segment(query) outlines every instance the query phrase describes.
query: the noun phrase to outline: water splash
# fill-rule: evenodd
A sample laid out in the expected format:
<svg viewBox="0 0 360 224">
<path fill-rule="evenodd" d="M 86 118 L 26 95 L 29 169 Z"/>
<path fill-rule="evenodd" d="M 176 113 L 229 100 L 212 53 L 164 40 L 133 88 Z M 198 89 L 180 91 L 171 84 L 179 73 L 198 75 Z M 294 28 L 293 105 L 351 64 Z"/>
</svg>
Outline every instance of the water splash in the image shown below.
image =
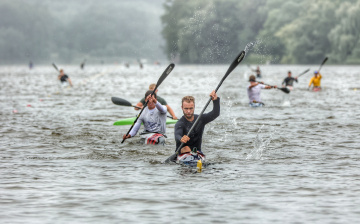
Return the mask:
<svg viewBox="0 0 360 224">
<path fill-rule="evenodd" d="M 291 107 L 291 105 L 290 94 L 282 94 L 284 95 L 282 99 L 282 103 L 281 106 L 284 107 Z"/>
<path fill-rule="evenodd" d="M 246 45 L 245 50 L 244 50 L 246 54 L 248 54 L 250 50 L 254 47 L 259 44 L 261 44 L 262 41 L 261 40 L 257 40 L 253 42 L 250 42 Z"/>
<path fill-rule="evenodd" d="M 254 142 L 254 146 L 250 153 L 247 155 L 246 159 L 253 159 L 258 160 L 262 159 L 263 154 L 268 148 L 269 145 L 273 137 L 276 132 L 276 130 L 274 130 L 270 131 L 270 135 L 268 137 L 264 137 L 264 139 L 261 134 L 262 134 L 262 130 L 264 126 L 263 124 L 259 129 L 256 137 Z"/>
</svg>

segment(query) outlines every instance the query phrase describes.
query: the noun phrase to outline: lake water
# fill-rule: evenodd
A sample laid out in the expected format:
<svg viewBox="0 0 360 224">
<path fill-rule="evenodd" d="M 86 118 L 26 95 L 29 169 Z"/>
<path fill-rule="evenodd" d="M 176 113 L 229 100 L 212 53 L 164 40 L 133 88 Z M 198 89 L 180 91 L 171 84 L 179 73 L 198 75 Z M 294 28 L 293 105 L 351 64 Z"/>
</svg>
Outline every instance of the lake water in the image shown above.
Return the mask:
<svg viewBox="0 0 360 224">
<path fill-rule="evenodd" d="M 0 223 L 7 223 L 346 223 L 355 223 L 360 220 L 360 81 L 360 66 L 332 66 L 325 64 L 321 70 L 323 91 L 319 92 L 309 92 L 307 86 L 314 70 L 318 69 L 319 65 L 300 66 L 270 65 L 261 67 L 265 83 L 280 85 L 290 69 L 295 76 L 310 67 L 312 71 L 300 77 L 290 95 L 276 89 L 264 90 L 260 94 L 266 106 L 262 108 L 249 108 L 246 92 L 247 80 L 250 72 L 245 59 L 225 81 L 217 93 L 221 98 L 221 115 L 206 127 L 203 139 L 203 151 L 211 164 L 200 173 L 183 166 L 163 163 L 175 150 L 174 125 L 167 125 L 168 140 L 165 147 L 143 146 L 137 137 L 127 140 L 121 145 L 122 136 L 131 127 L 111 125 L 117 120 L 134 116 L 138 113 L 133 108 L 114 105 L 110 100 L 112 96 L 123 98 L 135 104 L 142 98 L 149 84 L 156 83 L 166 66 L 145 65 L 142 70 L 135 66 L 127 68 L 121 65 L 86 66 L 85 71 L 76 66 L 61 66 L 73 81 L 74 88 L 60 88 L 57 78 L 57 73 L 51 65 L 35 67 L 31 72 L 24 66 L 0 66 L 0 73 L 0 157 Z M 174 110 L 177 116 L 181 116 L 181 97 L 192 94 L 196 99 L 196 114 L 200 112 L 207 101 L 209 93 L 217 86 L 229 66 L 176 65 L 173 71 L 160 86 L 158 95 L 163 97 Z"/>
</svg>

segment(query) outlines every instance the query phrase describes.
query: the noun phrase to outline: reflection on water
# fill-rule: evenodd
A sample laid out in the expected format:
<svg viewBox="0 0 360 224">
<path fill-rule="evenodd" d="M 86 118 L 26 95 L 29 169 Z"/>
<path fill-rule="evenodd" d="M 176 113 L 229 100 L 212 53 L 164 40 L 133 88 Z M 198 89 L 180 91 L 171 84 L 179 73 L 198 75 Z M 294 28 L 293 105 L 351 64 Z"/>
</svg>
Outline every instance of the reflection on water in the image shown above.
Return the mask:
<svg viewBox="0 0 360 224">
<path fill-rule="evenodd" d="M 69 222 L 76 223 L 121 223 L 128 222 L 153 223 L 215 222 L 220 223 L 270 223 L 353 223 L 360 218 L 359 181 L 360 115 L 359 67 L 327 66 L 322 67 L 323 91 L 315 93 L 306 90 L 311 73 L 301 77 L 292 92 L 288 95 L 277 89 L 263 90 L 261 96 L 266 105 L 262 108 L 249 108 L 246 93 L 247 80 L 251 72 L 247 66 L 241 65 L 225 80 L 218 93 L 221 98 L 221 116 L 206 127 L 203 142 L 204 151 L 210 164 L 199 173 L 194 169 L 162 162 L 175 151 L 174 125 L 167 125 L 167 145 L 161 147 L 143 146 L 135 137 L 121 144 L 121 136 L 127 132 L 129 126 L 112 126 L 117 119 L 132 117 L 138 113 L 133 108 L 114 105 L 110 100 L 111 96 L 121 97 L 135 104 L 141 99 L 150 83 L 156 83 L 166 66 L 145 66 L 143 70 L 133 67 L 114 66 L 87 66 L 85 70 L 70 66 L 64 66 L 65 71 L 73 81 L 74 88 L 61 88 L 56 80 L 57 74 L 51 66 L 37 67 L 29 72 L 26 67 L 8 66 L 0 67 L 0 111 L 1 115 L 0 138 L 1 173 L 0 220 L 4 223 L 17 223 L 25 221 L 31 223 Z M 200 112 L 208 99 L 208 95 L 217 85 L 226 71 L 228 66 L 176 65 L 175 69 L 160 86 L 158 94 L 166 99 L 177 115 L 181 115 L 180 101 L 184 95 L 193 95 L 196 99 L 196 113 Z M 295 76 L 311 66 L 284 66 L 262 66 L 263 82 L 279 86 L 289 69 Z"/>
</svg>

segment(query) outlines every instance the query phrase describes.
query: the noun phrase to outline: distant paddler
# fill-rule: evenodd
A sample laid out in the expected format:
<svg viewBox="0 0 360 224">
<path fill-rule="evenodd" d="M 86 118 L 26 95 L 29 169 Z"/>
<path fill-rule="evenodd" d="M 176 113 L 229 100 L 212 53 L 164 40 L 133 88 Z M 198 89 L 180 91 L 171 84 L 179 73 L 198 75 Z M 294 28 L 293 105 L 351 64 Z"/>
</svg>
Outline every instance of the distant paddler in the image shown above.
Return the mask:
<svg viewBox="0 0 360 224">
<path fill-rule="evenodd" d="M 58 80 L 60 80 L 62 85 L 64 85 L 68 83 L 71 87 L 73 86 L 72 83 L 71 79 L 68 77 L 69 76 L 65 74 L 63 69 L 60 69 L 59 73 L 60 71 L 60 74 L 58 76 Z"/>
<path fill-rule="evenodd" d="M 144 141 L 145 144 L 165 144 L 166 132 L 166 123 L 167 115 L 166 117 L 167 111 L 166 106 L 162 105 L 157 99 L 156 93 L 152 94 L 153 90 L 148 90 L 145 94 L 145 99 L 147 102 L 147 107 L 145 108 L 135 124 L 128 135 L 123 135 L 124 140 L 128 138 L 134 137 L 137 133 L 142 123 L 144 124 L 144 131 L 139 135 Z"/>
<path fill-rule="evenodd" d="M 167 103 L 165 99 L 159 96 L 157 96 L 157 100 L 163 105 L 166 106 L 167 110 L 170 114 L 172 117 L 172 119 L 176 120 L 178 119 L 175 114 L 173 110 Z M 145 98 L 143 98 L 135 105 L 138 107 L 134 107 L 136 111 L 137 110 L 142 109 L 142 108 L 145 103 Z M 152 84 L 149 86 L 149 90 L 154 90 L 156 86 L 156 84 Z M 158 90 L 157 88 L 155 92 L 157 95 Z"/>
<path fill-rule="evenodd" d="M 252 74 L 249 78 L 250 85 L 247 88 L 247 92 L 249 100 L 249 106 L 254 107 L 259 107 L 264 106 L 264 104 L 261 100 L 260 95 L 261 89 L 266 89 L 277 88 L 276 84 L 275 86 L 266 85 L 261 82 L 256 82 L 256 77 L 253 75 Z"/>
<path fill-rule="evenodd" d="M 314 75 L 311 79 L 309 83 L 308 89 L 310 89 L 312 85 L 313 86 L 312 90 L 315 91 L 320 91 L 321 89 L 321 82 L 322 76 L 318 71 L 314 71 Z"/>
<path fill-rule="evenodd" d="M 31 70 L 33 67 L 34 66 L 32 61 L 30 61 L 29 64 L 29 69 Z"/>
<path fill-rule="evenodd" d="M 86 60 L 86 59 L 80 64 L 80 68 L 83 70 L 85 66 Z"/>
<path fill-rule="evenodd" d="M 282 83 L 282 86 L 286 87 L 291 90 L 293 90 L 293 85 L 294 81 L 298 82 L 298 81 L 297 77 L 293 78 L 295 77 L 292 77 L 292 75 L 291 71 L 288 71 L 288 77 L 285 78 Z"/>
<path fill-rule="evenodd" d="M 261 75 L 261 71 L 259 66 L 258 65 L 256 69 L 253 69 L 248 65 L 250 69 L 254 72 L 255 72 L 257 78 L 261 78 L 262 76 Z"/>
</svg>

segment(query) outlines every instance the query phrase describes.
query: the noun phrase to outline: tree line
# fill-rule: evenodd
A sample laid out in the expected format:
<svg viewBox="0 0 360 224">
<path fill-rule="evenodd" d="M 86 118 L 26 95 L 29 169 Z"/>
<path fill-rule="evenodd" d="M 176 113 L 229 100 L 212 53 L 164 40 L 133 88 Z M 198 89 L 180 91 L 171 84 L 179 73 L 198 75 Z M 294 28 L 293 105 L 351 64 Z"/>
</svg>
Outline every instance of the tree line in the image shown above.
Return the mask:
<svg viewBox="0 0 360 224">
<path fill-rule="evenodd" d="M 103 60 L 107 63 L 118 61 L 137 60 L 143 58 L 149 58 L 154 60 L 165 58 L 163 49 L 164 41 L 160 34 L 161 30 L 161 23 L 159 18 L 163 10 L 162 6 L 163 0 L 152 0 L 151 2 L 144 0 L 123 1 L 109 0 L 102 2 L 95 0 L 80 1 L 76 0 L 70 1 L 54 0 L 50 1 L 34 0 L 30 1 L 24 0 L 0 0 L 0 64 L 15 63 L 27 63 L 31 60 L 35 63 L 48 63 L 52 61 L 67 63 L 79 63 L 85 59 L 92 60 L 98 63 Z"/>
<path fill-rule="evenodd" d="M 331 63 L 347 64 L 360 64 L 360 46 L 359 42 L 360 26 L 360 0 L 335 0 L 331 1 L 315 0 L 305 0 L 301 1 L 293 0 L 255 0 L 251 1 L 245 0 L 213 0 L 201 1 L 167 0 L 164 5 L 165 13 L 161 18 L 163 25 L 162 34 L 166 42 L 165 52 L 169 58 L 177 58 L 184 63 L 228 63 L 242 49 L 248 46 L 251 59 L 256 63 L 263 62 L 267 60 L 273 63 L 294 63 L 305 64 L 317 63 L 327 55 Z"/>
<path fill-rule="evenodd" d="M 78 0 L 69 1 L 55 0 L 50 1 L 36 0 L 0 0 L 0 64 L 29 62 L 48 63 L 53 61 L 64 63 L 81 63 L 84 59 L 109 62 L 143 59 L 155 60 L 167 58 L 182 63 L 228 63 L 240 50 L 247 48 L 247 61 L 260 64 L 265 62 L 299 64 L 317 63 L 327 55 L 331 63 L 346 64 L 360 64 L 360 0 L 285 0 L 151 0 L 109 0 L 102 2 L 95 0 L 82 1 Z"/>
</svg>

